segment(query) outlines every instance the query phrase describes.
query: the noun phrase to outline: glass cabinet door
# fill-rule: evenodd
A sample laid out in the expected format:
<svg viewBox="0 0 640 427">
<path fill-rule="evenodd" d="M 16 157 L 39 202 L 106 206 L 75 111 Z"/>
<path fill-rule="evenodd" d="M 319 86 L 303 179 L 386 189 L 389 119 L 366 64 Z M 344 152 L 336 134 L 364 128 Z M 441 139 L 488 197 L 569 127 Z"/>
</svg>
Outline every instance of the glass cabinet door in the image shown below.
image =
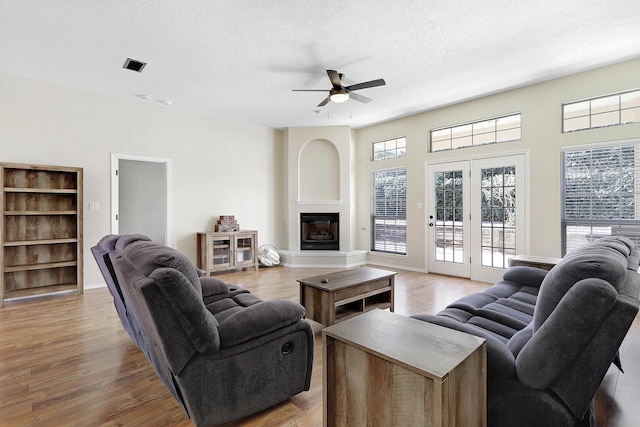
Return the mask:
<svg viewBox="0 0 640 427">
<path fill-rule="evenodd" d="M 212 247 L 213 253 L 212 257 L 213 261 L 213 267 L 214 269 L 222 267 L 230 267 L 232 262 L 231 251 L 231 242 L 229 237 L 222 237 L 220 238 L 214 238 L 212 242 Z"/>
<path fill-rule="evenodd" d="M 235 264 L 237 266 L 253 266 L 254 262 L 254 246 L 255 244 L 253 235 L 248 234 L 246 235 L 241 235 L 235 236 L 235 249 L 236 253 Z"/>
</svg>

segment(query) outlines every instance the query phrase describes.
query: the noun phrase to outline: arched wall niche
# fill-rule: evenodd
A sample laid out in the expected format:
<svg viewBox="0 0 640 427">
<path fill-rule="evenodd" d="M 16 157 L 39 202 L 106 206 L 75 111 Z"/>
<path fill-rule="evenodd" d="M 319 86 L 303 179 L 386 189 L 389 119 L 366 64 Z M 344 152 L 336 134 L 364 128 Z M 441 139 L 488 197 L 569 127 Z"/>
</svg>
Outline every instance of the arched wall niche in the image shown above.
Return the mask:
<svg viewBox="0 0 640 427">
<path fill-rule="evenodd" d="M 299 155 L 299 200 L 304 201 L 317 201 L 340 200 L 340 160 L 338 151 L 335 145 L 331 142 L 325 139 L 315 139 L 307 142 L 301 147 Z"/>
</svg>

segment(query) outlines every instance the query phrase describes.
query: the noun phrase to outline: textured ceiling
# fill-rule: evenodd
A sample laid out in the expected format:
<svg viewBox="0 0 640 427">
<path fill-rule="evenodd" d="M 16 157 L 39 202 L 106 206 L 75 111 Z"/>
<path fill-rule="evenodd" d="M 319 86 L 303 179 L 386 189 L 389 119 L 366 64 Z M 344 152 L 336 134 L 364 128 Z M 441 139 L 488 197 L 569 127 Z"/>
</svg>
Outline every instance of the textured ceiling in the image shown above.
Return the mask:
<svg viewBox="0 0 640 427">
<path fill-rule="evenodd" d="M 303 126 L 348 125 L 357 128 L 468 99 L 561 76 L 631 58 L 640 57 L 640 0 L 547 0 L 525 1 L 501 0 L 377 0 L 373 1 L 297 0 L 246 1 L 187 0 L 1 0 L 0 5 L 0 72 L 33 78 L 189 112 L 276 128 Z M 335 69 L 344 74 L 347 85 L 384 77 L 387 85 L 357 92 L 374 100 L 366 105 L 350 99 L 344 104 L 330 103 L 319 111 L 316 106 L 327 95 L 319 92 L 291 92 L 298 88 L 330 89 L 325 69 Z M 121 68 L 127 56 L 149 63 L 141 74 Z M 135 97 L 142 94 L 151 96 L 148 101 Z M 171 107 L 163 106 L 162 100 L 171 100 Z"/>
</svg>

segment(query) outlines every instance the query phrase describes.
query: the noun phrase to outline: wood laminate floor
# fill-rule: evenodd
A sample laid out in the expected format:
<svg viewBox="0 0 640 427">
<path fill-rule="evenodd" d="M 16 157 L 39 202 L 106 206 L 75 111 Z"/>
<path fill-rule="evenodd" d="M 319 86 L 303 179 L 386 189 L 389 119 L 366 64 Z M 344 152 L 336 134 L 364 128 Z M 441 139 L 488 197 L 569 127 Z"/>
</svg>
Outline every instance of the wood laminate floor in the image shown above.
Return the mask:
<svg viewBox="0 0 640 427">
<path fill-rule="evenodd" d="M 177 402 L 170 396 L 146 359 L 121 326 L 107 288 L 86 290 L 83 296 L 73 293 L 20 300 L 7 301 L 0 311 L 0 426 L 192 426 L 191 422 Z M 614 368 L 610 369 L 597 395 L 597 426 L 628 427 L 640 425 L 640 409 L 635 399 L 640 393 L 640 321 L 637 317 L 622 347 L 621 357 L 625 373 L 621 374 Z M 398 270 L 395 294 L 395 312 L 404 315 L 438 312 L 451 302 L 463 296 L 487 288 L 487 284 L 456 278 Z M 315 358 L 311 389 L 267 410 L 226 426 L 322 426 L 322 341 L 320 333 L 316 333 Z M 220 275 L 226 282 L 241 284 L 263 299 L 288 299 L 299 302 L 298 279 L 337 270 L 272 267 Z M 316 331 L 322 326 L 312 322 Z"/>
</svg>

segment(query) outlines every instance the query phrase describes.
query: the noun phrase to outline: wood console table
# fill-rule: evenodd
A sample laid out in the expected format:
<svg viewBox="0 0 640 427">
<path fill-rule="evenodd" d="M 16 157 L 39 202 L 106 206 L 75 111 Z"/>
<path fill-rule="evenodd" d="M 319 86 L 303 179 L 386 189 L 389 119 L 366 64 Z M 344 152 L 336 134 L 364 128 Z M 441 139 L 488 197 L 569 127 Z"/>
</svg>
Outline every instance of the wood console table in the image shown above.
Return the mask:
<svg viewBox="0 0 640 427">
<path fill-rule="evenodd" d="M 235 269 L 254 268 L 257 272 L 259 267 L 257 241 L 257 231 L 251 230 L 242 230 L 240 231 L 218 232 L 211 231 L 197 233 L 197 262 L 198 268 L 204 270 L 206 275 L 210 275 L 215 272 Z"/>
<path fill-rule="evenodd" d="M 323 330 L 324 426 L 452 426 L 486 426 L 486 341 L 482 338 L 381 310 L 373 310 Z"/>
<path fill-rule="evenodd" d="M 509 259 L 509 267 L 516 266 L 525 266 L 534 267 L 546 270 L 549 270 L 562 260 L 560 258 L 542 257 L 538 256 L 524 255 L 518 255 Z"/>
</svg>

